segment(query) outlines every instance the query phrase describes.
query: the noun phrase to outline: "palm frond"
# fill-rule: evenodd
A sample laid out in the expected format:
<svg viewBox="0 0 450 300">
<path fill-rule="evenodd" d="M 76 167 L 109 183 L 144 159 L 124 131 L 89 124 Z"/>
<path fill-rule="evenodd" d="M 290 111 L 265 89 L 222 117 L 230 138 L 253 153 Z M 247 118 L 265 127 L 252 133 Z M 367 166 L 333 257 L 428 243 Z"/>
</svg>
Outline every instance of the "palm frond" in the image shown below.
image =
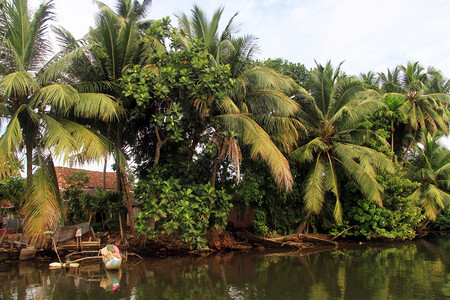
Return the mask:
<svg viewBox="0 0 450 300">
<path fill-rule="evenodd" d="M 326 181 L 326 190 L 331 190 L 334 195 L 335 195 L 336 201 L 334 210 L 333 214 L 337 224 L 342 224 L 342 207 L 339 195 L 339 189 L 338 180 L 336 172 L 334 165 L 334 160 L 331 156 L 329 152 L 326 153 L 328 162 L 327 167 L 325 172 L 326 176 L 325 183 Z"/>
<path fill-rule="evenodd" d="M 28 233 L 42 233 L 47 230 L 54 230 L 58 227 L 61 216 L 61 206 L 58 200 L 58 195 L 59 191 L 53 182 L 48 170 L 42 164 L 33 175 L 31 179 L 31 184 L 27 186 L 25 203 L 22 209 L 22 213 L 24 217 L 25 223 L 24 231 Z"/>
<path fill-rule="evenodd" d="M 23 142 L 23 136 L 21 128 L 19 119 L 19 115 L 22 111 L 27 109 L 26 105 L 23 105 L 18 108 L 15 113 L 10 120 L 7 126 L 5 131 L 0 138 L 0 147 L 5 154 L 11 153 L 9 154 L 17 153 L 20 147 Z"/>
<path fill-rule="evenodd" d="M 443 209 L 450 204 L 450 195 L 432 184 L 428 184 L 424 189 L 422 186 L 422 198 L 419 204 L 422 206 L 428 219 L 432 220 L 436 220 L 436 217 L 439 211 Z"/>
<path fill-rule="evenodd" d="M 245 100 L 250 112 L 258 114 L 261 113 L 271 113 L 276 114 L 282 116 L 293 116 L 300 109 L 299 105 L 284 93 L 280 90 L 272 89 L 258 89 L 247 93 Z"/>
<path fill-rule="evenodd" d="M 315 158 L 314 153 L 319 151 L 319 150 L 323 151 L 327 151 L 327 145 L 318 137 L 312 140 L 306 144 L 297 149 L 291 153 L 290 157 L 295 160 L 301 163 L 308 163 L 312 162 Z"/>
<path fill-rule="evenodd" d="M 101 135 L 92 131 L 84 126 L 74 122 L 67 120 L 60 120 L 60 122 L 64 127 L 71 135 L 75 140 L 80 147 L 78 149 L 78 154 L 73 155 L 68 159 L 69 163 L 74 164 L 76 163 L 81 164 L 85 163 L 103 161 L 104 157 L 108 155 L 112 146 L 108 139 Z"/>
<path fill-rule="evenodd" d="M 111 122 L 119 120 L 123 114 L 123 109 L 115 102 L 111 96 L 105 94 L 95 93 L 78 93 L 79 99 L 74 106 L 74 110 L 75 116 L 84 118 L 97 119 L 107 122 Z"/>
<path fill-rule="evenodd" d="M 0 79 L 0 95 L 4 97 L 4 99 L 12 99 L 16 100 L 21 97 L 26 97 L 32 94 L 38 90 L 39 86 L 30 73 L 23 71 L 19 71 L 7 75 Z"/>
<path fill-rule="evenodd" d="M 53 84 L 42 88 L 36 93 L 35 93 L 30 101 L 30 106 L 34 108 L 39 107 L 42 112 L 49 106 L 64 114 L 75 104 L 78 99 L 78 93 L 74 88 L 69 85 L 61 84 Z"/>
<path fill-rule="evenodd" d="M 289 165 L 287 160 L 276 146 L 269 136 L 256 122 L 249 117 L 241 114 L 224 114 L 216 117 L 221 123 L 226 130 L 237 132 L 243 143 L 249 146 L 250 155 L 252 159 L 260 159 L 266 162 L 269 166 L 276 182 L 279 187 L 284 187 L 284 189 L 289 190 L 292 188 L 292 175 L 290 171 Z"/>
<path fill-rule="evenodd" d="M 80 145 L 59 121 L 45 114 L 41 114 L 41 118 L 44 123 L 44 130 L 41 141 L 42 141 L 44 148 L 50 150 L 54 157 L 63 159 L 63 162 L 67 162 L 71 154 L 75 153 L 79 148 Z"/>
<path fill-rule="evenodd" d="M 325 165 L 320 156 L 320 154 L 316 159 L 313 166 L 309 170 L 304 186 L 304 200 L 306 209 L 314 213 L 319 213 L 321 210 L 323 205 L 325 193 L 325 180 L 324 175 L 325 169 Z"/>
</svg>

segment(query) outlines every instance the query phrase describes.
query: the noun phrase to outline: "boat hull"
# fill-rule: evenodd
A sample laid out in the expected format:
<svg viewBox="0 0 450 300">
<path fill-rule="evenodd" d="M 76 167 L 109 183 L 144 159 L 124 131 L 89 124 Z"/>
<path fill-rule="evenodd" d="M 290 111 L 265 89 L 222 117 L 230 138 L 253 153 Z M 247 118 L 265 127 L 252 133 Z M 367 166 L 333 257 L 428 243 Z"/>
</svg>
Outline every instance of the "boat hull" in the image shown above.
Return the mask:
<svg viewBox="0 0 450 300">
<path fill-rule="evenodd" d="M 120 268 L 121 267 L 122 259 L 120 258 L 115 257 L 112 259 L 103 258 L 103 262 L 105 267 L 105 269 L 110 270 L 116 270 Z"/>
</svg>

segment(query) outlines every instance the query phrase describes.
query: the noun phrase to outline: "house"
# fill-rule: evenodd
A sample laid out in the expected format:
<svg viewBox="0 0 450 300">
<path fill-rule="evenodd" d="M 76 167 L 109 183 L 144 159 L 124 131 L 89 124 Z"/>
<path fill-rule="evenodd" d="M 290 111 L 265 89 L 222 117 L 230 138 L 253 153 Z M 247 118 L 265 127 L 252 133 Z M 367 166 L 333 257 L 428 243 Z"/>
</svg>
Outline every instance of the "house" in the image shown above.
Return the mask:
<svg viewBox="0 0 450 300">
<path fill-rule="evenodd" d="M 85 190 L 90 193 L 95 193 L 99 187 L 103 188 L 108 191 L 116 191 L 117 187 L 116 172 L 111 172 L 93 171 L 81 169 L 61 167 L 55 167 L 55 171 L 59 187 L 61 191 L 62 191 L 70 187 L 69 181 L 69 177 L 75 173 L 82 172 L 86 174 L 89 179 L 85 186 Z M 132 194 L 133 202 L 133 212 L 135 216 L 140 212 L 140 204 L 136 201 Z M 105 177 L 105 188 L 103 185 L 104 175 Z M 127 219 L 127 225 L 129 222 Z"/>
<path fill-rule="evenodd" d="M 90 178 L 86 185 L 86 190 L 91 191 L 95 191 L 99 187 L 103 187 L 103 181 L 104 173 L 101 171 L 93 171 L 81 169 L 61 167 L 55 167 L 55 170 L 58 182 L 59 188 L 63 190 L 70 187 L 69 181 L 69 177 L 78 172 L 84 172 Z M 106 184 L 104 188 L 111 191 L 117 189 L 116 172 L 105 172 L 105 182 Z"/>
</svg>

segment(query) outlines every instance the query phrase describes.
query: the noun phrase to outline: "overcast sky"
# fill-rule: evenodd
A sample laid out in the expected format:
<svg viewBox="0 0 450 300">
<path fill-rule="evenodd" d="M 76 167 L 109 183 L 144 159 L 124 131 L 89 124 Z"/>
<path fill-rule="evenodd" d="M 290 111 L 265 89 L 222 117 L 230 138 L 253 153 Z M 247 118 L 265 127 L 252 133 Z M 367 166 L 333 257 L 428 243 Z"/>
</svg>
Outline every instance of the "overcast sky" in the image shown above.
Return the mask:
<svg viewBox="0 0 450 300">
<path fill-rule="evenodd" d="M 370 71 L 380 72 L 408 61 L 420 61 L 423 66 L 433 66 L 441 70 L 446 77 L 450 77 L 450 40 L 447 35 L 450 25 L 450 1 L 446 0 L 327 0 L 200 0 L 154 0 L 147 18 L 154 19 L 169 16 L 176 25 L 175 14 L 184 13 L 188 14 L 195 3 L 211 16 L 217 8 L 224 6 L 223 24 L 236 12 L 240 13 L 235 20 L 240 30 L 239 34 L 251 34 L 259 39 L 260 52 L 257 58 L 284 58 L 290 61 L 303 63 L 309 68 L 314 67 L 314 60 L 323 63 L 330 59 L 335 65 L 344 60 L 343 69 L 348 73 L 356 75 Z M 94 15 L 99 11 L 92 0 L 55 0 L 57 23 L 70 31 L 77 37 L 83 36 L 94 23 Z M 113 8 L 117 0 L 103 0 L 108 5 Z M 36 6 L 40 0 L 31 0 L 32 5 Z"/>
<path fill-rule="evenodd" d="M 340 61 L 345 61 L 342 67 L 347 73 L 356 75 L 370 71 L 383 72 L 400 64 L 405 64 L 409 61 L 419 61 L 424 67 L 433 66 L 442 71 L 446 77 L 450 77 L 450 40 L 448 36 L 450 27 L 450 0 L 445 0 L 301 0 L 178 0 L 154 0 L 148 15 L 149 20 L 170 16 L 175 26 L 177 24 L 175 14 L 185 13 L 190 15 L 190 9 L 196 4 L 210 15 L 221 6 L 225 7 L 222 26 L 236 12 L 240 12 L 235 20 L 240 30 L 238 34 L 251 34 L 259 39 L 260 52 L 257 58 L 283 58 L 295 63 L 299 62 L 310 68 L 315 66 L 314 59 L 323 64 L 330 59 L 336 66 Z M 92 0 L 54 0 L 56 8 L 57 24 L 66 28 L 78 38 L 82 37 L 94 23 L 94 17 L 99 10 Z M 104 0 L 105 4 L 113 8 L 117 0 Z M 36 7 L 40 0 L 31 0 L 32 7 Z M 450 148 L 450 143 L 447 139 L 446 145 Z"/>
</svg>

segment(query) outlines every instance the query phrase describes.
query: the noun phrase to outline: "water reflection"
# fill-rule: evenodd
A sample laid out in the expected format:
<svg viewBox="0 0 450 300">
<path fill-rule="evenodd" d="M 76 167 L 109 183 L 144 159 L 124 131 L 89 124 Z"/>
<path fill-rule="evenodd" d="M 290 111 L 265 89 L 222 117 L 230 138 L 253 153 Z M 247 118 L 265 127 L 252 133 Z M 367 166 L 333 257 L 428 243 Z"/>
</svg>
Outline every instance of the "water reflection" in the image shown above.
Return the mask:
<svg viewBox="0 0 450 300">
<path fill-rule="evenodd" d="M 280 253 L 230 253 L 203 258 L 186 257 L 182 258 L 151 258 L 135 266 L 128 265 L 123 267 L 121 272 L 105 272 L 100 264 L 83 265 L 79 270 L 50 270 L 46 267 L 37 267 L 33 264 L 0 265 L 0 298 L 5 299 L 197 299 L 444 299 L 450 297 L 450 277 L 449 267 L 450 239 L 446 237 L 435 240 L 421 240 L 414 243 L 401 244 L 395 247 L 378 246 L 372 247 L 359 246 L 353 249 L 343 249 L 318 254 Z"/>
</svg>

